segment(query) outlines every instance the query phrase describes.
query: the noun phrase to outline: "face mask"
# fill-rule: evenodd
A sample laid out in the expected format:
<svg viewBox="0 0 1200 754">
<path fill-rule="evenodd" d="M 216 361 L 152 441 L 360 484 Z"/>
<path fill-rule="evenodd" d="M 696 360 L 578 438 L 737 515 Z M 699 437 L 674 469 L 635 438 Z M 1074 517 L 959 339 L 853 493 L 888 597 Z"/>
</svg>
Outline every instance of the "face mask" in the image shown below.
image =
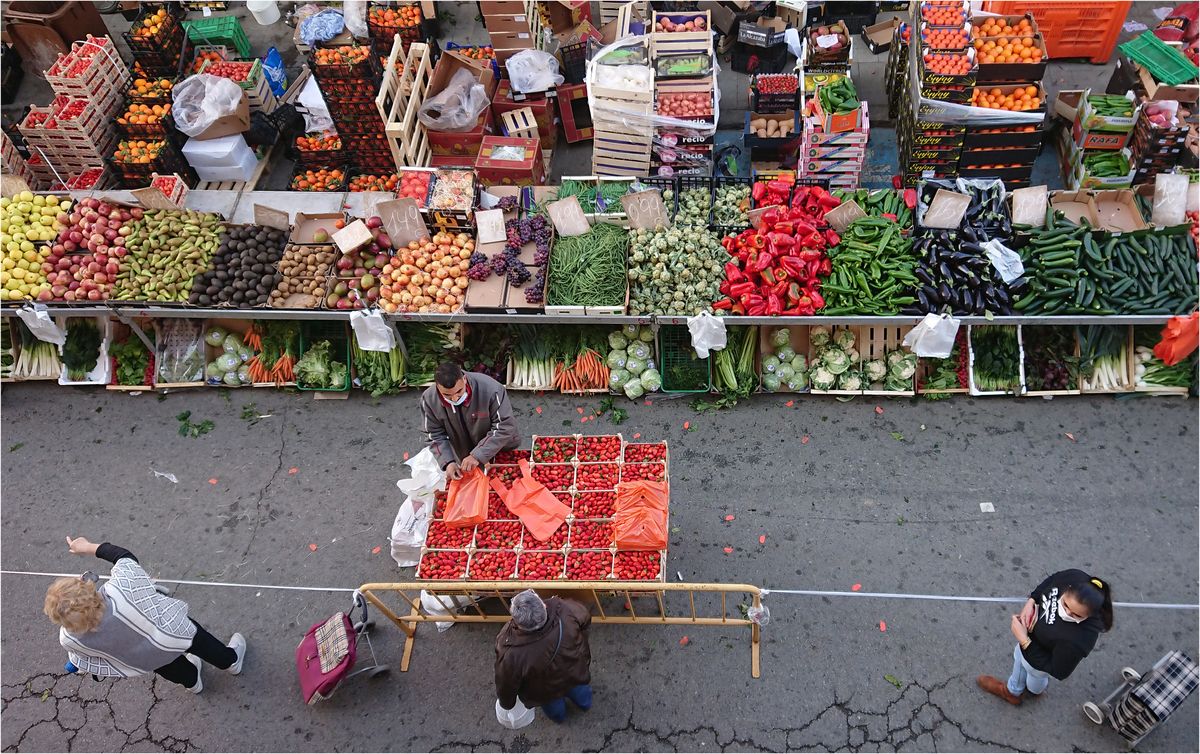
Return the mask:
<svg viewBox="0 0 1200 754">
<path fill-rule="evenodd" d="M 460 406 L 466 402 L 468 396 L 465 389 L 462 394 L 455 400 L 449 401 L 451 405 L 456 406 Z"/>
<path fill-rule="evenodd" d="M 1058 613 L 1059 617 L 1066 621 L 1074 623 L 1081 623 L 1086 619 L 1073 616 L 1068 613 L 1061 598 L 1058 600 Z"/>
</svg>

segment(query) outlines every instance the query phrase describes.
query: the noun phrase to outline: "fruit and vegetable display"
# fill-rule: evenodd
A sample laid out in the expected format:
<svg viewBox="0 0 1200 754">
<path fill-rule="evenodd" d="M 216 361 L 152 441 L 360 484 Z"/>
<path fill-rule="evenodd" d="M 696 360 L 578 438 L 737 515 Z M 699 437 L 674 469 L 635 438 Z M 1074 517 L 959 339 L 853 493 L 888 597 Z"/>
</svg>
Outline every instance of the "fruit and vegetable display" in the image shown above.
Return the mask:
<svg viewBox="0 0 1200 754">
<path fill-rule="evenodd" d="M 706 17 L 702 15 L 674 14 L 670 16 L 662 15 L 655 17 L 654 32 L 666 33 L 704 31 L 708 29 Z"/>
<path fill-rule="evenodd" d="M 553 228 L 546 216 L 537 215 L 505 220 L 505 247 L 489 259 L 483 252 L 473 252 L 468 259 L 466 278 L 483 281 L 493 275 L 505 277 L 508 284 L 515 289 L 525 286 L 524 295 L 527 303 L 540 303 L 545 296 L 547 269 L 553 269 L 551 251 L 554 240 Z M 556 293 L 567 298 L 577 294 L 587 297 L 597 295 L 593 286 L 602 275 L 602 271 L 587 269 L 591 261 L 602 261 L 615 258 L 615 248 L 623 246 L 613 231 L 614 227 L 601 225 L 578 237 L 559 239 L 564 251 L 557 263 L 571 269 L 575 273 L 584 275 L 587 281 L 579 287 L 566 274 L 559 276 L 560 285 Z M 525 261 L 521 259 L 522 253 L 530 243 L 534 246 L 531 262 L 537 272 L 531 272 Z M 592 250 L 589 245 L 599 241 L 603 246 L 598 250 Z M 624 255 L 622 250 L 620 260 L 623 265 Z"/>
<path fill-rule="evenodd" d="M 218 326 L 211 326 L 204 332 L 204 341 L 208 349 L 209 358 L 205 367 L 205 380 L 209 385 L 231 387 L 249 386 L 255 382 L 251 374 L 250 362 L 257 354 L 251 344 L 253 330 L 248 330 L 244 335 Z"/>
<path fill-rule="evenodd" d="M 635 400 L 648 393 L 656 392 L 662 389 L 662 377 L 655 361 L 655 335 L 651 327 L 631 324 L 607 334 L 608 348 L 605 363 L 609 370 L 608 386 L 611 391 L 622 393 L 631 400 Z"/>
<path fill-rule="evenodd" d="M 983 325 L 970 328 L 969 336 L 971 352 L 971 376 L 973 384 L 978 391 L 1016 393 L 1020 387 L 1020 370 L 1022 362 L 1017 327 L 1008 325 Z"/>
<path fill-rule="evenodd" d="M 337 168 L 331 169 L 321 168 L 315 170 L 311 169 L 305 170 L 294 176 L 289 186 L 291 191 L 340 191 L 344 189 L 346 184 L 344 171 Z"/>
<path fill-rule="evenodd" d="M 406 312 L 427 312 L 450 313 L 459 309 L 462 305 L 469 282 L 467 274 L 475 244 L 471 234 L 440 232 L 428 240 L 408 242 L 407 247 L 398 250 L 390 265 L 391 269 L 386 265 L 381 269 L 379 303 L 387 313 Z"/>
<path fill-rule="evenodd" d="M 397 328 L 401 341 L 406 345 L 406 361 L 407 381 L 410 386 L 422 386 L 433 383 L 436 367 L 448 358 L 461 341 L 460 325 L 432 323 L 419 325 L 411 323 L 398 323 Z"/>
<path fill-rule="evenodd" d="M 809 336 L 812 353 L 808 376 L 813 392 L 832 391 L 861 392 L 864 386 L 861 369 L 862 356 L 857 347 L 857 336 L 852 328 L 841 327 L 829 328 L 818 326 L 810 329 Z"/>
<path fill-rule="evenodd" d="M 70 200 L 52 195 L 45 196 L 26 191 L 0 199 L 0 246 L 3 250 L 3 257 L 0 261 L 0 301 L 16 301 L 39 298 L 46 301 L 53 285 L 48 279 L 49 271 L 44 266 L 49 262 L 58 269 L 57 262 L 50 262 L 53 248 L 45 245 L 64 230 L 69 220 Z"/>
<path fill-rule="evenodd" d="M 113 253 L 120 257 L 121 245 L 126 251 L 108 298 L 117 300 L 137 300 L 167 302 L 186 302 L 190 295 L 194 278 L 208 269 L 212 257 L 219 247 L 223 225 L 218 215 L 194 210 L 142 210 L 135 208 L 127 211 L 117 209 L 117 220 L 109 212 L 108 229 L 103 235 L 116 234 L 112 242 L 118 249 Z M 99 255 L 106 244 L 98 242 L 99 234 L 93 234 L 91 241 L 96 241 L 95 253 Z M 115 222 L 125 222 L 127 226 L 114 231 L 111 225 Z M 96 214 L 101 212 L 103 203 L 96 201 Z"/>
<path fill-rule="evenodd" d="M 805 392 L 808 388 L 808 378 L 809 366 L 806 354 L 798 353 L 792 345 L 793 336 L 790 327 L 771 328 L 761 357 L 760 370 L 762 388 L 767 392 Z"/>
<path fill-rule="evenodd" d="M 603 327 L 597 326 L 579 328 L 573 342 L 568 341 L 555 364 L 553 384 L 561 392 L 565 394 L 607 391 L 610 384 L 610 370 L 602 354 L 605 349 L 606 338 Z"/>
<path fill-rule="evenodd" d="M 840 20 L 831 25 L 823 25 L 810 27 L 807 42 L 810 62 L 825 62 L 831 59 L 835 60 L 844 57 L 848 52 L 850 41 L 848 30 L 844 23 Z"/>
<path fill-rule="evenodd" d="M 365 192 L 369 191 L 382 192 L 397 192 L 400 184 L 400 177 L 393 173 L 391 174 L 358 174 L 351 177 L 347 189 L 351 192 Z M 398 193 L 398 199 L 411 195 L 407 193 Z M 423 204 L 425 197 L 423 193 L 418 200 L 419 204 Z"/>
<path fill-rule="evenodd" d="M 898 225 L 885 219 L 865 217 L 854 221 L 828 251 L 831 267 L 828 277 L 821 283 L 820 290 L 825 302 L 825 313 L 831 315 L 866 313 L 877 315 L 893 315 L 918 301 L 911 291 L 918 281 L 916 274 L 918 259 L 912 240 L 904 236 Z"/>
<path fill-rule="evenodd" d="M 709 226 L 709 217 L 712 206 L 712 196 L 708 187 L 703 185 L 685 187 L 679 192 L 678 203 L 674 219 L 675 227 L 696 226 Z"/>
<path fill-rule="evenodd" d="M 758 343 L 758 328 L 753 326 L 733 326 L 726 328 L 727 340 L 726 347 L 711 354 L 711 377 L 713 390 L 721 394 L 722 405 L 728 406 L 735 405 L 739 399 L 748 398 L 760 384 L 756 370 L 756 355 Z"/>
<path fill-rule="evenodd" d="M 763 212 L 758 225 L 722 240 L 722 244 L 728 255 L 724 268 L 724 280 L 717 286 L 722 297 L 712 305 L 718 313 L 755 316 L 810 316 L 826 308 L 826 299 L 819 289 L 823 278 L 831 273 L 832 263 L 825 251 L 840 242 L 840 237 L 831 229 L 812 224 L 805 209 L 772 207 Z"/>
<path fill-rule="evenodd" d="M 1039 87 L 1035 85 L 1022 86 L 1018 85 L 1014 87 L 993 87 L 989 88 L 977 87 L 972 90 L 971 104 L 975 107 L 1013 111 L 1024 111 L 1041 109 L 1043 103 Z"/>
<path fill-rule="evenodd" d="M 685 119 L 708 118 L 713 115 L 713 98 L 711 93 L 701 92 L 679 92 L 675 93 L 660 93 L 657 98 L 657 114 L 667 117 Z"/>
<path fill-rule="evenodd" d="M 349 386 L 348 365 L 337 360 L 338 354 L 334 352 L 331 340 L 323 339 L 310 344 L 294 365 L 297 385 L 302 388 L 321 390 L 346 390 Z"/>
<path fill-rule="evenodd" d="M 357 383 L 374 397 L 398 393 L 403 389 L 406 374 L 403 348 L 399 343 L 388 351 L 363 351 L 355 338 L 352 347 Z"/>
<path fill-rule="evenodd" d="M 630 231 L 631 247 L 627 274 L 631 285 L 629 314 L 665 314 L 694 315 L 710 309 L 718 294 L 727 255 L 718 237 L 705 227 L 693 226 L 678 228 Z"/>
<path fill-rule="evenodd" d="M 13 378 L 13 372 L 16 362 L 16 352 L 13 327 L 8 319 L 0 319 L 0 379 L 7 380 Z"/>
<path fill-rule="evenodd" d="M 1012 294 L 993 266 L 973 229 L 968 226 L 961 231 L 922 230 L 914 234 L 913 251 L 919 259 L 913 273 L 917 280 L 915 291 L 916 302 L 901 310 L 907 313 L 948 312 L 958 315 L 1007 315 L 1012 313 Z"/>
<path fill-rule="evenodd" d="M 280 308 L 311 309 L 318 308 L 325 301 L 328 288 L 328 276 L 338 256 L 334 246 L 329 244 L 308 245 L 288 244 L 277 266 L 279 281 L 276 287 L 268 296 L 270 306 Z"/>
<path fill-rule="evenodd" d="M 889 189 L 870 190 L 866 189 L 849 190 L 845 189 L 835 189 L 831 192 L 840 202 L 854 201 L 868 216 L 887 219 L 897 223 L 902 229 L 909 230 L 913 227 L 913 210 L 916 205 L 916 191 L 912 189 L 901 190 Z"/>
<path fill-rule="evenodd" d="M 1032 392 L 1066 391 L 1079 389 L 1079 358 L 1075 352 L 1076 348 L 1075 329 L 1070 327 L 1038 326 L 1027 326 L 1022 329 L 1022 344 L 1026 390 Z"/>
<path fill-rule="evenodd" d="M 601 222 L 584 234 L 557 238 L 551 251 L 545 304 L 553 306 L 624 306 L 629 282 L 625 276 L 625 262 L 629 249 L 629 232 L 624 228 Z M 550 238 L 550 228 L 546 227 L 544 231 L 546 239 Z M 546 222 L 540 217 L 534 217 L 532 221 Z"/>
<path fill-rule="evenodd" d="M 529 460 L 533 478 L 541 482 L 568 511 L 562 524 L 545 539 L 539 539 L 495 491 L 488 492 L 487 518 L 481 523 L 459 527 L 445 517 L 447 492 L 435 492 L 434 518 L 430 523 L 416 575 L 421 580 L 605 580 L 658 581 L 664 577 L 665 539 L 661 550 L 622 545 L 618 533 L 623 517 L 648 515 L 642 512 L 624 512 L 618 501 L 630 484 L 645 480 L 662 483 L 669 488 L 667 443 L 629 443 L 619 435 L 534 436 L 531 450 L 507 451 L 498 455 L 488 467 L 488 476 L 508 488 L 521 474 L 517 459 Z M 662 531 L 667 532 L 667 513 L 664 507 L 661 521 Z"/>
<path fill-rule="evenodd" d="M 743 183 L 723 183 L 715 187 L 713 205 L 713 225 L 725 228 L 737 228 L 749 225 L 750 195 L 751 189 L 749 184 Z"/>
<path fill-rule="evenodd" d="M 680 77 L 687 78 L 696 78 L 704 76 L 711 72 L 711 58 L 707 55 L 660 55 L 654 61 L 656 75 L 660 78 Z"/>
<path fill-rule="evenodd" d="M 1136 389 L 1162 389 L 1167 388 L 1186 389 L 1190 387 L 1196 371 L 1197 363 L 1195 354 L 1171 366 L 1166 365 L 1154 352 L 1153 345 L 1157 339 L 1154 332 L 1138 332 L 1134 354 L 1134 384 Z"/>
<path fill-rule="evenodd" d="M 270 295 L 277 284 L 282 281 L 276 266 L 283 255 L 287 237 L 286 232 L 270 227 L 249 225 L 245 226 L 228 226 L 220 238 L 220 244 L 212 259 L 212 268 L 196 277 L 187 302 L 203 307 L 229 305 L 238 308 L 266 306 Z"/>
<path fill-rule="evenodd" d="M 1116 117 L 1131 118 L 1134 113 L 1134 103 L 1124 95 L 1108 94 L 1089 94 L 1087 98 L 1087 105 L 1097 115 L 1107 117 Z"/>
<path fill-rule="evenodd" d="M 575 197 L 584 213 L 589 214 L 597 212 L 597 185 L 593 182 L 564 178 L 557 191 L 556 200 L 563 200 L 571 196 Z"/>
<path fill-rule="evenodd" d="M 1083 153 L 1082 166 L 1085 173 L 1090 176 L 1109 178 L 1118 178 L 1127 175 L 1130 169 L 1130 164 L 1126 155 L 1119 151 L 1097 151 L 1087 150 Z"/>
<path fill-rule="evenodd" d="M 109 349 L 109 355 L 113 361 L 113 383 L 122 386 L 142 386 L 153 385 L 154 373 L 153 355 L 139 337 L 131 333 L 126 336 L 124 341 L 113 343 Z"/>
<path fill-rule="evenodd" d="M 857 92 L 852 80 L 848 76 L 844 76 L 831 83 L 817 88 L 817 98 L 824 113 L 829 114 L 839 114 L 852 112 L 858 109 L 861 105 Z"/>
<path fill-rule="evenodd" d="M 791 115 L 781 115 L 777 116 L 763 116 L 750 119 L 750 131 L 760 139 L 767 139 L 786 138 L 794 134 L 794 124 Z"/>
</svg>

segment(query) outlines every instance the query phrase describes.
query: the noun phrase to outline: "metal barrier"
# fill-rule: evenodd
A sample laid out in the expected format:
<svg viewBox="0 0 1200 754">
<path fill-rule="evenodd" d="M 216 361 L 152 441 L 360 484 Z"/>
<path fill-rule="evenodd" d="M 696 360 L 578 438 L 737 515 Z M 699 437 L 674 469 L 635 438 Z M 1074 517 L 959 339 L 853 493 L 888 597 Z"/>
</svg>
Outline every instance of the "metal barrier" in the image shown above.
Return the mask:
<svg viewBox="0 0 1200 754">
<path fill-rule="evenodd" d="M 612 624 L 750 627 L 752 677 L 760 678 L 760 624 L 749 616 L 762 612 L 762 592 L 759 587 L 745 584 L 699 583 L 650 583 L 642 581 L 535 581 L 515 583 L 511 581 L 368 583 L 359 587 L 359 592 L 403 631 L 407 637 L 400 666 L 401 671 L 408 671 L 418 624 L 431 622 L 500 623 L 509 621 L 509 597 L 527 588 L 535 589 L 544 597 L 557 596 L 575 599 L 591 608 L 593 623 Z M 380 597 L 385 593 L 398 593 L 402 604 L 407 604 L 408 615 L 398 615 Z M 439 600 L 441 605 L 457 608 L 444 612 L 431 612 L 422 604 L 421 591 Z M 687 593 L 687 608 L 679 612 L 668 610 L 668 595 Z M 634 600 L 640 598 L 654 599 L 654 607 L 648 612 L 640 611 Z M 719 596 L 719 617 L 703 614 L 708 602 L 715 602 Z M 604 603 L 605 599 L 623 599 L 624 603 L 615 611 Z M 739 595 L 738 601 L 730 605 L 730 595 Z"/>
</svg>

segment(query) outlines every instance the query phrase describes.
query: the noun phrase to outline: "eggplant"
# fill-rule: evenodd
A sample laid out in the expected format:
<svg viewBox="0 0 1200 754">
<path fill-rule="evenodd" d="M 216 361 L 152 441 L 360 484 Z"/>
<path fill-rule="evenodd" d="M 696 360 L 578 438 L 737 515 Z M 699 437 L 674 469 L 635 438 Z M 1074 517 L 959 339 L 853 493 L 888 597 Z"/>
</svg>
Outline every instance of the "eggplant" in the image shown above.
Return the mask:
<svg viewBox="0 0 1200 754">
<path fill-rule="evenodd" d="M 914 271 L 914 275 L 923 285 L 934 285 L 933 277 L 922 267 L 918 266 Z"/>
</svg>

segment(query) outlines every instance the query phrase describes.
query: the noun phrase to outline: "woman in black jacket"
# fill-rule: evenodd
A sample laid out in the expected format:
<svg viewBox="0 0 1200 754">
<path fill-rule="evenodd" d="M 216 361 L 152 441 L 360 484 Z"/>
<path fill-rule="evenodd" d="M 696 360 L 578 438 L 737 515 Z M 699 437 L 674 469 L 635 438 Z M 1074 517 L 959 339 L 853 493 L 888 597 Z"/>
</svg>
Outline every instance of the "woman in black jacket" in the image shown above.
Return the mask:
<svg viewBox="0 0 1200 754">
<path fill-rule="evenodd" d="M 1111 590 L 1108 583 L 1077 569 L 1069 569 L 1050 575 L 1032 591 L 1020 614 L 1011 617 L 1011 630 L 1016 640 L 1013 669 L 1007 683 L 993 676 L 981 675 L 977 680 L 980 687 L 1014 705 L 1020 705 L 1024 690 L 1036 695 L 1044 692 L 1051 676 L 1064 681 L 1094 647 L 1099 634 L 1111 630 L 1113 622 Z"/>
</svg>

